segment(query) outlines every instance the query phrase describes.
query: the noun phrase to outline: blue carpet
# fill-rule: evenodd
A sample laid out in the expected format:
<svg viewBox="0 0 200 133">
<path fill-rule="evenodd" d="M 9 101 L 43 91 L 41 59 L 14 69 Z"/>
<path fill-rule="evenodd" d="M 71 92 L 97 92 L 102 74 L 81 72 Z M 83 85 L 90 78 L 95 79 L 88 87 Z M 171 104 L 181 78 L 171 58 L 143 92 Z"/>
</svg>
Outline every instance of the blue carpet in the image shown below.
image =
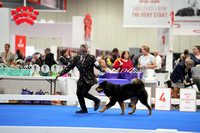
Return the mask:
<svg viewBox="0 0 200 133">
<path fill-rule="evenodd" d="M 147 110 L 137 110 L 133 115 L 129 115 L 128 112 L 131 111 L 131 108 L 126 108 L 126 115 L 120 115 L 121 111 L 120 109 L 111 109 L 107 110 L 103 113 L 95 112 L 92 107 L 88 109 L 89 113 L 87 114 L 78 114 L 74 113 L 81 108 L 70 106 L 57 106 L 35 105 L 0 105 L 0 126 L 41 126 L 64 127 L 83 127 L 106 128 L 111 128 L 134 129 L 144 129 L 148 130 L 165 129 L 176 129 L 180 131 L 200 132 L 200 111 L 194 112 L 181 112 L 177 110 L 167 111 L 155 111 L 154 109 L 152 115 L 149 116 Z"/>
</svg>

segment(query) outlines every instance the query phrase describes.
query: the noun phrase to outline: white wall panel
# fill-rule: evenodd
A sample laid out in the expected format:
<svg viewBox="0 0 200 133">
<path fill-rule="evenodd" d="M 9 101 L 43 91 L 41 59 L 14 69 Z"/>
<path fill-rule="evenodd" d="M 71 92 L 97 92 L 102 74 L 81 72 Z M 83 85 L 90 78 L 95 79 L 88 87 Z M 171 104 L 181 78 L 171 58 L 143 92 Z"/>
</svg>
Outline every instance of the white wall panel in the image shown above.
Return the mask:
<svg viewBox="0 0 200 133">
<path fill-rule="evenodd" d="M 137 46 L 148 45 L 149 45 L 148 41 L 147 40 L 148 33 L 148 29 L 144 28 L 139 28 L 137 34 L 138 39 Z"/>
<path fill-rule="evenodd" d="M 72 22 L 72 16 L 77 16 L 78 11 L 77 10 L 77 4 L 78 0 L 67 0 L 67 7 L 66 16 L 64 17 L 67 17 L 67 22 Z"/>
<path fill-rule="evenodd" d="M 45 19 L 46 20 L 47 15 L 46 14 L 48 13 L 44 12 L 39 12 L 39 16 L 38 14 L 36 21 L 37 20 L 39 23 L 41 19 Z M 54 14 L 56 13 L 51 13 Z"/>
<path fill-rule="evenodd" d="M 95 37 L 97 36 L 97 32 L 95 32 L 95 29 L 98 29 L 96 28 L 97 24 L 97 17 L 99 17 L 95 14 L 97 14 L 97 2 L 94 0 L 88 0 L 87 7 L 88 7 L 87 10 L 87 14 L 88 12 L 91 16 L 92 20 L 92 27 L 93 41 L 94 45 L 96 42 L 96 38 Z"/>
<path fill-rule="evenodd" d="M 77 5 L 77 15 L 75 16 L 85 16 L 88 12 L 88 4 L 87 0 L 78 0 Z"/>
<path fill-rule="evenodd" d="M 137 33 L 137 28 L 127 28 L 127 43 L 128 47 L 136 47 L 140 48 L 140 46 L 136 46 L 138 40 Z"/>
<path fill-rule="evenodd" d="M 185 36 L 181 35 L 183 36 L 174 36 L 174 50 L 172 51 L 181 53 L 186 49 L 188 49 L 191 54 L 192 52 L 192 50 L 193 46 L 198 45 L 200 45 L 200 37 L 198 36 Z"/>
<path fill-rule="evenodd" d="M 27 37 L 26 40 L 26 46 L 34 46 L 35 42 L 36 44 L 36 39 Z"/>
<path fill-rule="evenodd" d="M 97 6 L 96 23 L 96 29 L 94 29 L 94 32 L 97 32 L 96 37 L 95 43 L 94 45 L 98 47 L 103 47 L 103 49 L 105 49 L 107 45 L 106 42 L 107 44 L 107 27 L 108 29 L 107 24 L 107 0 L 102 0 L 100 1 L 96 1 L 98 2 Z"/>
<path fill-rule="evenodd" d="M 147 39 L 148 46 L 152 47 L 150 49 L 151 52 L 153 52 L 158 49 L 157 46 L 157 34 L 158 36 L 157 30 L 158 32 L 157 28 L 148 28 L 148 32 Z"/>
<path fill-rule="evenodd" d="M 189 36 L 180 36 L 180 40 L 179 47 L 180 47 L 179 52 L 183 53 L 185 49 L 188 49 L 189 51 L 190 47 L 190 41 L 191 37 Z"/>
<path fill-rule="evenodd" d="M 46 22 L 49 22 L 51 20 L 57 20 L 57 13 L 53 13 L 53 15 L 51 12 L 47 12 L 49 13 L 46 13 Z"/>
<path fill-rule="evenodd" d="M 123 1 L 119 0 L 117 0 L 118 4 L 117 11 L 117 47 L 118 47 L 120 51 L 126 50 L 130 49 L 127 47 L 128 40 L 127 42 L 128 39 L 127 36 L 128 32 L 126 28 L 123 27 Z"/>
<path fill-rule="evenodd" d="M 191 43 L 190 41 L 191 46 L 189 51 L 193 52 L 192 51 L 193 46 L 198 45 L 200 45 L 200 36 L 191 36 Z"/>
<path fill-rule="evenodd" d="M 113 0 L 109 0 L 107 3 L 108 6 L 107 11 L 107 36 L 106 49 L 112 50 L 114 47 L 115 46 L 117 45 L 117 29 L 118 13 L 117 15 L 118 9 L 118 3 L 116 2 L 111 1 Z"/>
<path fill-rule="evenodd" d="M 178 51 L 179 53 L 180 44 L 179 46 L 180 41 L 179 40 L 179 36 L 174 36 L 173 48 L 173 52 L 177 53 Z"/>
<path fill-rule="evenodd" d="M 44 49 L 48 47 L 49 47 L 46 43 L 46 39 L 44 38 L 37 38 L 36 41 L 35 46 L 34 44 L 36 52 L 40 52 L 40 53 L 44 54 Z"/>
<path fill-rule="evenodd" d="M 66 12 L 58 12 L 60 13 L 56 13 L 56 17 L 57 15 L 56 20 L 53 21 L 56 22 L 67 22 Z"/>
<path fill-rule="evenodd" d="M 11 37 L 10 32 L 10 21 L 11 19 L 10 14 L 10 10 L 6 8 L 0 8 L 0 19 L 1 17 L 0 24 L 0 32 L 1 30 L 0 35 L 0 53 L 3 52 L 4 52 L 4 47 L 5 43 L 10 43 L 11 41 L 10 42 Z M 11 51 L 12 49 L 14 53 L 14 48 L 11 47 Z"/>
</svg>

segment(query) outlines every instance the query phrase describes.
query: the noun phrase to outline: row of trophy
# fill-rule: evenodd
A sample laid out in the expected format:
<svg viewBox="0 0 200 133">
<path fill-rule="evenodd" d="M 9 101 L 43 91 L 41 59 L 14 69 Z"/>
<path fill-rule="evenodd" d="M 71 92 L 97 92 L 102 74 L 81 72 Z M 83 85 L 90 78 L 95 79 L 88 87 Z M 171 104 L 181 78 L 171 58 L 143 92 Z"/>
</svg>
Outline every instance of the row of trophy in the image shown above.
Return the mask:
<svg viewBox="0 0 200 133">
<path fill-rule="evenodd" d="M 64 67 L 56 64 L 55 64 L 51 66 L 51 71 L 48 65 L 45 65 L 45 64 L 40 67 L 39 65 L 35 64 L 34 64 L 31 69 L 32 69 L 32 76 L 41 76 L 39 75 L 44 76 L 49 76 L 51 72 L 52 74 L 52 76 L 57 76 L 57 75 L 63 68 Z"/>
</svg>

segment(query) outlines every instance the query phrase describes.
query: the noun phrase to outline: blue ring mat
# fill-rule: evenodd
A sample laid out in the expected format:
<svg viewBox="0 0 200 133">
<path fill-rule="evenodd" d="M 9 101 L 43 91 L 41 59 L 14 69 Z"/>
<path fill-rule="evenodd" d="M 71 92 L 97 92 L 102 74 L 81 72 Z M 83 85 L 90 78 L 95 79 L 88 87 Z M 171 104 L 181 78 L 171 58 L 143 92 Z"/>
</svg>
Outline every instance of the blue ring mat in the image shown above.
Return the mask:
<svg viewBox="0 0 200 133">
<path fill-rule="evenodd" d="M 94 111 L 93 108 L 88 108 L 88 114 L 77 114 L 74 112 L 81 109 L 75 106 L 63 106 L 41 105 L 0 105 L 0 126 L 39 126 L 62 127 L 79 127 L 102 128 L 109 128 L 132 129 L 148 130 L 165 129 L 176 129 L 179 131 L 196 132 L 200 132 L 200 111 L 194 112 L 181 112 L 178 110 L 165 111 L 161 111 L 153 110 L 152 115 L 148 115 L 148 110 L 136 110 L 134 114 L 130 115 L 127 113 L 131 111 L 131 108 L 126 108 L 125 111 L 126 111 L 124 115 L 120 115 L 122 109 L 109 109 L 102 113 L 98 112 L 102 107 L 97 111 Z"/>
</svg>

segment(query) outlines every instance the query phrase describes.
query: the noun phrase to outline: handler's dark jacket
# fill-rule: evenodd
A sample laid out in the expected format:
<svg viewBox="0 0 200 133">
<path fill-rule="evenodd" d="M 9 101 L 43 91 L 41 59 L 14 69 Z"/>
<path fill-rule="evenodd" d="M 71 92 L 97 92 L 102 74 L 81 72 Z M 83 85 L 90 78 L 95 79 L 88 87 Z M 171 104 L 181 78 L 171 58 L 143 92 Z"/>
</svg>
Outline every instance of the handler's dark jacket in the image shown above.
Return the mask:
<svg viewBox="0 0 200 133">
<path fill-rule="evenodd" d="M 173 83 L 175 83 L 179 80 L 181 80 L 182 83 L 185 79 L 186 69 L 185 62 L 183 61 L 181 62 L 176 66 L 171 75 L 170 78 Z M 188 69 L 188 75 L 189 79 L 193 77 L 192 76 L 191 69 Z"/>
<path fill-rule="evenodd" d="M 95 77 L 94 70 L 94 66 L 101 71 L 103 71 L 103 69 L 99 66 L 101 65 L 95 65 L 96 60 L 94 56 L 92 55 L 87 54 L 84 61 L 81 60 L 81 56 L 79 55 L 75 56 L 73 59 L 72 63 L 64 69 L 61 71 L 61 75 L 59 76 L 65 75 L 63 74 L 67 73 L 76 66 L 78 69 L 80 73 L 80 77 L 77 83 L 79 84 L 77 85 L 82 85 L 84 80 L 85 80 L 85 82 L 91 85 L 96 84 L 97 82 L 96 78 Z"/>
</svg>

